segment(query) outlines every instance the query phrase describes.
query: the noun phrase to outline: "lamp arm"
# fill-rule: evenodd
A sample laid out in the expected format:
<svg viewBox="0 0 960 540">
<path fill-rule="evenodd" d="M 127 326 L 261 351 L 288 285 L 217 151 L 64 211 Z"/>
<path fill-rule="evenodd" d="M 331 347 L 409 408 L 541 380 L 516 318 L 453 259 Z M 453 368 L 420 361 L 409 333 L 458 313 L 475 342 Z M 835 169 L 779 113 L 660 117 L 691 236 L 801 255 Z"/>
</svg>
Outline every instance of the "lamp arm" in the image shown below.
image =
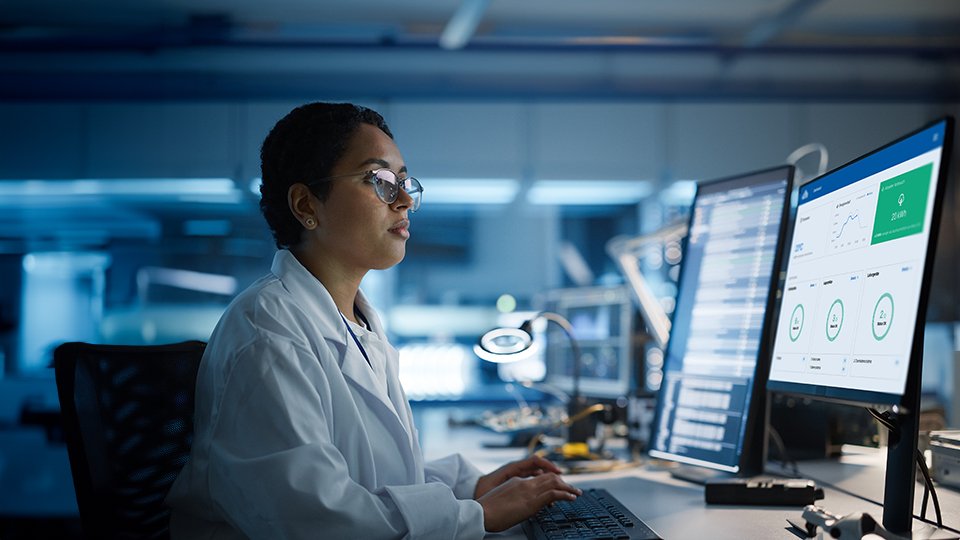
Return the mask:
<svg viewBox="0 0 960 540">
<path fill-rule="evenodd" d="M 579 384 L 580 374 L 581 352 L 578 342 L 574 336 L 573 327 L 567 319 L 557 313 L 549 312 L 541 312 L 533 319 L 542 318 L 556 324 L 562 328 L 570 340 L 573 357 L 573 390 L 572 394 L 573 398 L 580 398 Z"/>
<path fill-rule="evenodd" d="M 569 403 L 570 399 L 570 395 L 556 386 L 548 383 L 540 382 L 536 382 L 527 380 L 519 382 L 522 386 L 543 392 L 552 396 L 560 402 L 560 403 L 565 404 Z"/>
</svg>

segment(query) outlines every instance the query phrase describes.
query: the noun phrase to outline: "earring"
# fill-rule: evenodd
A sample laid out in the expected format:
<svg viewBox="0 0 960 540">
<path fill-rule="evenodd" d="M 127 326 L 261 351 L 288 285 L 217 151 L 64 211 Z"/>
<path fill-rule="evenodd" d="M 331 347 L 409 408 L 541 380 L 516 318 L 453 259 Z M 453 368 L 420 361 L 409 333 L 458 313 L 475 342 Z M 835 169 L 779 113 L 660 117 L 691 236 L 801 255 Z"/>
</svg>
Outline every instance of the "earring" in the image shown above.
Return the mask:
<svg viewBox="0 0 960 540">
<path fill-rule="evenodd" d="M 309 218 L 305 221 L 307 227 L 312 228 L 316 225 L 315 219 Z"/>
</svg>

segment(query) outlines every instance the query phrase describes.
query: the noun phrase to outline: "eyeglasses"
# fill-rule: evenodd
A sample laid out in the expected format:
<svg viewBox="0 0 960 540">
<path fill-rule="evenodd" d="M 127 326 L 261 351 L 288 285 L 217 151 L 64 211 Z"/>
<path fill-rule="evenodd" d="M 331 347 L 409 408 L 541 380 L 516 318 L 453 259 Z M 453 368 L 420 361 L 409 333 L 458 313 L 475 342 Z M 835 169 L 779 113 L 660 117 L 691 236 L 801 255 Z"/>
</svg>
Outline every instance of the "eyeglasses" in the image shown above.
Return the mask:
<svg viewBox="0 0 960 540">
<path fill-rule="evenodd" d="M 419 181 L 413 177 L 401 177 L 395 172 L 386 168 L 372 170 L 311 180 L 306 186 L 312 186 L 332 179 L 364 175 L 364 182 L 372 184 L 379 199 L 386 204 L 393 204 L 398 198 L 402 188 L 412 200 L 410 208 L 411 213 L 416 212 L 420 207 L 423 189 Z"/>
</svg>

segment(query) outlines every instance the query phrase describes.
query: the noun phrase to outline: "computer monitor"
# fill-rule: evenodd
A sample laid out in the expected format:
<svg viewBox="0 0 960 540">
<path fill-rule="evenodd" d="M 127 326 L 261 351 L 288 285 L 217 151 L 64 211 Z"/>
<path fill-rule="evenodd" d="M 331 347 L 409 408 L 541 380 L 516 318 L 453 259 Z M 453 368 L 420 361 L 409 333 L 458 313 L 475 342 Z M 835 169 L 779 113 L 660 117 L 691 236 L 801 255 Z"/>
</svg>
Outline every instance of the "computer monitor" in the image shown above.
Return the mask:
<svg viewBox="0 0 960 540">
<path fill-rule="evenodd" d="M 894 532 L 909 532 L 912 519 L 924 320 L 949 156 L 952 147 L 953 119 L 946 117 L 809 182 L 800 188 L 767 389 L 867 406 L 881 404 L 897 406 L 898 433 L 892 435 L 888 451 L 884 499 L 883 526 Z"/>
<path fill-rule="evenodd" d="M 681 267 L 677 297 L 649 449 L 649 455 L 728 473 L 751 475 L 762 472 L 764 448 L 764 397 L 769 341 L 763 337 L 772 320 L 769 306 L 773 305 L 794 168 L 783 166 L 698 184 L 693 204 Z"/>
<path fill-rule="evenodd" d="M 594 398 L 615 398 L 626 395 L 630 390 L 633 377 L 634 351 L 632 340 L 635 323 L 635 310 L 628 289 L 622 286 L 561 289 L 546 292 L 543 298 L 546 309 L 561 315 L 570 322 L 581 352 L 579 390 L 582 395 Z M 569 339 L 556 325 L 550 325 L 546 327 L 547 337 L 545 354 L 546 360 L 546 375 L 545 382 L 569 393 L 573 391 L 573 356 Z"/>
</svg>

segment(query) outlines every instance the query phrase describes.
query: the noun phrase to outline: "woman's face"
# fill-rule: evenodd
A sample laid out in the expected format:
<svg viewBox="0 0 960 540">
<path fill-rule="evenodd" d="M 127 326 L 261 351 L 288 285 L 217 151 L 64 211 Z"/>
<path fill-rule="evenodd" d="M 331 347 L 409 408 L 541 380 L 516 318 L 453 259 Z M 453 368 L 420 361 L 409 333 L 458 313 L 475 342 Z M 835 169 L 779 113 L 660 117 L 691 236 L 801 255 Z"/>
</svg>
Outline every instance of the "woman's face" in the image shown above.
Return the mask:
<svg viewBox="0 0 960 540">
<path fill-rule="evenodd" d="M 320 203 L 318 213 L 318 227 L 313 231 L 322 257 L 332 257 L 345 269 L 362 271 L 388 268 L 400 262 L 404 258 L 406 240 L 410 237 L 408 213 L 412 199 L 402 190 L 394 203 L 388 205 L 379 199 L 372 184 L 365 182 L 365 175 L 357 175 L 333 180 L 328 199 Z M 348 175 L 381 168 L 390 168 L 401 176 L 406 176 L 406 166 L 394 141 L 377 127 L 362 123 L 351 139 L 343 156 L 330 172 L 330 176 Z"/>
</svg>

